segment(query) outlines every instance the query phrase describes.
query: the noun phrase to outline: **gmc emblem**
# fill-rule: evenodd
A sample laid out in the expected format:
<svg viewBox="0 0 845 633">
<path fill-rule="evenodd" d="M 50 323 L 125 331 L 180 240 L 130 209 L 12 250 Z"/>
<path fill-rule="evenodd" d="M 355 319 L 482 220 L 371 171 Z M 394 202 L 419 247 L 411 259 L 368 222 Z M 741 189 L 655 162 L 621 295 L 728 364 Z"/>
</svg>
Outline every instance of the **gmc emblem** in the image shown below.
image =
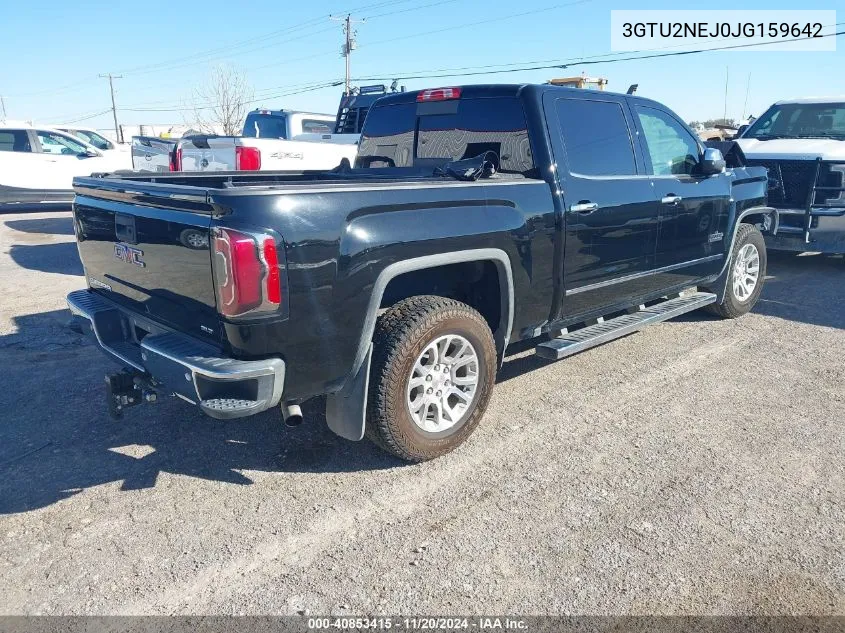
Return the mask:
<svg viewBox="0 0 845 633">
<path fill-rule="evenodd" d="M 143 251 L 122 243 L 116 243 L 114 246 L 114 254 L 115 258 L 121 261 L 141 267 L 145 267 L 145 263 L 142 261 Z"/>
</svg>

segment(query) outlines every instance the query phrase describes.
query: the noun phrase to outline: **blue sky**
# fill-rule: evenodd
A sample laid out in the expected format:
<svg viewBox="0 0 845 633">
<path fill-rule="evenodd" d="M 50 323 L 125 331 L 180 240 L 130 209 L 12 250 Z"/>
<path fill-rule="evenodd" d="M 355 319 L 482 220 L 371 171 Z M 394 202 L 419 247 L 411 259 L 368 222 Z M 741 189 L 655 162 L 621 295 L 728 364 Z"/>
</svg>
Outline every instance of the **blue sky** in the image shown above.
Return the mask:
<svg viewBox="0 0 845 633">
<path fill-rule="evenodd" d="M 115 83 L 120 122 L 129 124 L 184 123 L 180 107 L 191 103 L 192 88 L 206 79 L 213 65 L 223 63 L 242 69 L 263 107 L 282 107 L 334 113 L 342 87 L 331 87 L 291 95 L 309 85 L 343 79 L 344 65 L 340 56 L 341 28 L 327 16 L 349 12 L 367 22 L 356 25 L 358 46 L 352 57 L 352 77 L 392 77 L 461 67 L 476 72 L 497 65 L 554 60 L 574 60 L 566 70 L 537 70 L 504 74 L 405 80 L 408 89 L 464 83 L 503 82 L 542 82 L 552 77 L 586 73 L 608 78 L 610 90 L 625 91 L 630 84 L 639 83 L 639 94 L 664 102 L 688 120 L 718 117 L 723 113 L 726 69 L 729 69 L 728 116 L 737 118 L 744 112 L 758 115 L 774 100 L 795 96 L 845 94 L 845 37 L 839 37 L 836 52 L 728 52 L 593 65 L 578 64 L 576 59 L 610 53 L 610 9 L 678 9 L 677 2 L 658 0 L 530 0 L 520 3 L 497 0 L 336 0 L 305 3 L 216 0 L 143 4 L 96 0 L 70 4 L 65 1 L 11 2 L 4 10 L 5 32 L 0 42 L 0 95 L 4 96 L 9 118 L 59 123 L 109 109 L 108 81 L 96 75 L 109 72 L 125 75 Z M 796 0 L 745 0 L 742 9 L 845 9 L 845 1 L 835 0 L 803 6 Z M 100 129 L 112 126 L 110 111 L 79 123 Z M 713 0 L 699 8 L 718 9 L 737 8 L 736 1 Z M 845 22 L 845 11 L 839 11 L 838 21 Z M 748 104 L 744 101 L 750 72 Z"/>
</svg>

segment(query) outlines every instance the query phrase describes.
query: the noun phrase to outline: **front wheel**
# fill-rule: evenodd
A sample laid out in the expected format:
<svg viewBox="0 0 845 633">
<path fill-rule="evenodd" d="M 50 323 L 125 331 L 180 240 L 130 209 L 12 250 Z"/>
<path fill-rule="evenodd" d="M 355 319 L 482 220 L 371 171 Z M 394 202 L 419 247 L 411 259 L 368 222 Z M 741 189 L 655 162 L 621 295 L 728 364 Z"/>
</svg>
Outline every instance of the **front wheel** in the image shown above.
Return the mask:
<svg viewBox="0 0 845 633">
<path fill-rule="evenodd" d="M 397 303 L 380 317 L 375 332 L 366 428 L 368 437 L 383 449 L 407 461 L 419 462 L 435 458 L 453 450 L 466 440 L 478 424 L 490 399 L 496 372 L 496 349 L 490 329 L 483 316 L 469 306 L 455 300 L 436 296 L 415 296 Z"/>
<path fill-rule="evenodd" d="M 757 302 L 761 294 L 766 273 L 767 255 L 764 238 L 756 226 L 748 224 L 741 224 L 737 231 L 729 265 L 726 291 L 722 302 L 708 306 L 708 310 L 723 318 L 736 318 L 749 312 Z"/>
</svg>

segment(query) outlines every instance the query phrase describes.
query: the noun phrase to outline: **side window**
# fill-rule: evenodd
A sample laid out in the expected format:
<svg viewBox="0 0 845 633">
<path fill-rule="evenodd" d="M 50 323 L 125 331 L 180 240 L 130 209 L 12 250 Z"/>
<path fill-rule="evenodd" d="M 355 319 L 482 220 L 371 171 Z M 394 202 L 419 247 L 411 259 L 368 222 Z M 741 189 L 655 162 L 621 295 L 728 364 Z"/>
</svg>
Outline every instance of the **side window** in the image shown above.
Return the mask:
<svg viewBox="0 0 845 633">
<path fill-rule="evenodd" d="M 13 152 L 31 152 L 32 150 L 28 134 L 26 130 L 0 130 L 0 151 Z"/>
<path fill-rule="evenodd" d="M 51 154 L 68 155 L 77 155 L 85 152 L 86 148 L 83 144 L 68 137 L 50 132 L 38 131 L 37 135 L 42 148 L 42 152 Z"/>
<path fill-rule="evenodd" d="M 700 147 L 695 139 L 674 117 L 658 109 L 637 105 L 635 108 L 644 133 L 646 149 L 652 166 L 652 174 L 657 175 L 691 175 L 699 164 Z"/>
<path fill-rule="evenodd" d="M 621 104 L 615 102 L 580 99 L 559 99 L 555 104 L 571 173 L 589 176 L 609 176 L 632 175 L 637 174 L 631 135 Z"/>
<path fill-rule="evenodd" d="M 328 134 L 332 132 L 331 125 L 329 122 L 316 120 L 304 119 L 302 121 L 302 129 L 303 133 L 311 133 Z"/>
</svg>

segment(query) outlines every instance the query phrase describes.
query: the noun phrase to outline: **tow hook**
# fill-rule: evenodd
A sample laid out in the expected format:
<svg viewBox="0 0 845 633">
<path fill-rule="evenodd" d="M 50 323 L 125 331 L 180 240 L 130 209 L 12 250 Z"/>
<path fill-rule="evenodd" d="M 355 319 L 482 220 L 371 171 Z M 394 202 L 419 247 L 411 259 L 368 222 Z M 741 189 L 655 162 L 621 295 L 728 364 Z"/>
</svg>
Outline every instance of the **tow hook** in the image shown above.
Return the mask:
<svg viewBox="0 0 845 633">
<path fill-rule="evenodd" d="M 123 371 L 106 375 L 105 380 L 107 388 L 107 399 L 110 416 L 114 419 L 121 419 L 124 409 L 146 403 L 153 403 L 158 401 L 158 394 L 155 389 L 155 385 L 151 379 L 138 372 Z"/>
</svg>

